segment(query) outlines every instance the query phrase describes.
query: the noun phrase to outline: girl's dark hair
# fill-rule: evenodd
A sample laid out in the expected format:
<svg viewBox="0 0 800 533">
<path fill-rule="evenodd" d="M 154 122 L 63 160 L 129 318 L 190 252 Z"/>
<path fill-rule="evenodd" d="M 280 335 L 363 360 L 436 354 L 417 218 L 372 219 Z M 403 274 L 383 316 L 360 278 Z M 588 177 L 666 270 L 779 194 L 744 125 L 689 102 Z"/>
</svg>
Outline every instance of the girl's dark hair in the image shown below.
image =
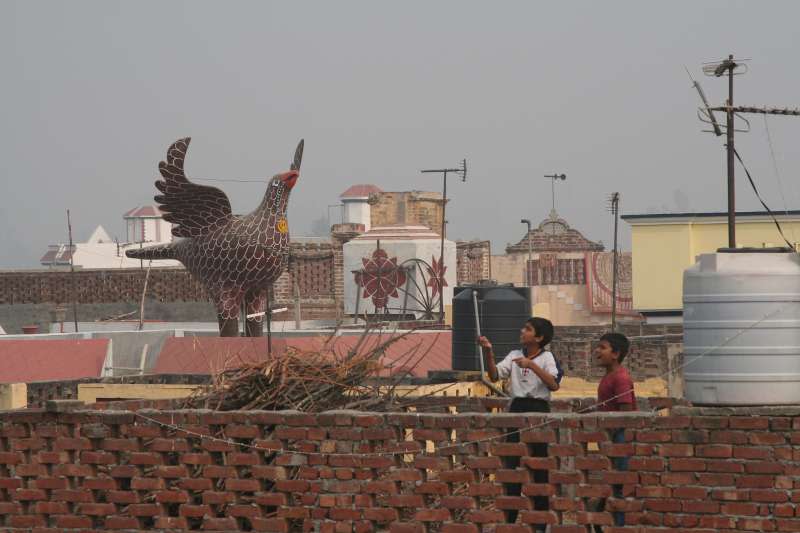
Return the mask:
<svg viewBox="0 0 800 533">
<path fill-rule="evenodd" d="M 543 348 L 552 341 L 554 334 L 554 328 L 552 323 L 547 319 L 539 317 L 531 317 L 525 322 L 532 326 L 537 336 L 542 336 L 543 338 L 539 347 Z"/>
<path fill-rule="evenodd" d="M 618 353 L 618 360 L 621 364 L 628 353 L 630 348 L 630 342 L 624 334 L 618 333 L 607 333 L 602 335 L 600 339 L 601 341 L 606 340 L 614 352 Z"/>
</svg>

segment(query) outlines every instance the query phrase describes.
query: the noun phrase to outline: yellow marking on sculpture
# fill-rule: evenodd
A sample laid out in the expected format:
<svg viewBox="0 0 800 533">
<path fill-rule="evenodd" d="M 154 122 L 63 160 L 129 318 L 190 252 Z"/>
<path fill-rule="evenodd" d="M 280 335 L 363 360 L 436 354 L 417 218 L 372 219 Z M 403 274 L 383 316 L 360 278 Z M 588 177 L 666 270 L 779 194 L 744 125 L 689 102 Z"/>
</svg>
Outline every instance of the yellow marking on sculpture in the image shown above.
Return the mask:
<svg viewBox="0 0 800 533">
<path fill-rule="evenodd" d="M 288 232 L 288 223 L 286 219 L 282 219 L 278 221 L 276 228 L 279 233 L 284 234 Z"/>
</svg>

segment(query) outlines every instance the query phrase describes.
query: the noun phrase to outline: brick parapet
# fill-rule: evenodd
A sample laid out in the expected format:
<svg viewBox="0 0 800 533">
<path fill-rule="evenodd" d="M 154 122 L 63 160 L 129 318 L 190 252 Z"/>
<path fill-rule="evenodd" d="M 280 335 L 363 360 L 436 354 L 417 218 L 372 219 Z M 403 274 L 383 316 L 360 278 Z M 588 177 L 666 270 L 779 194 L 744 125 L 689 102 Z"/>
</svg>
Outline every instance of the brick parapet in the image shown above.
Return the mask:
<svg viewBox="0 0 800 533">
<path fill-rule="evenodd" d="M 0 524 L 5 531 L 169 530 L 284 531 L 477 531 L 481 528 L 529 532 L 531 523 L 547 522 L 554 533 L 584 532 L 587 525 L 600 524 L 607 531 L 798 531 L 800 496 L 798 443 L 800 439 L 800 408 L 713 409 L 677 407 L 665 412 L 597 414 L 489 414 L 377 413 L 344 411 L 310 414 L 294 412 L 108 411 L 33 410 L 3 413 L 0 417 Z M 625 512 L 627 528 L 612 528 L 610 513 L 595 510 L 596 499 L 608 496 L 606 509 Z M 519 444 L 503 443 L 501 434 L 529 426 Z M 530 456 L 530 443 L 547 442 L 550 457 L 543 459 Z M 533 512 L 532 497 L 540 494 L 549 495 L 550 511 Z M 521 523 L 511 528 L 498 510 L 519 508 Z M 522 497 L 503 496 L 503 482 L 522 482 Z M 549 469 L 550 484 L 534 483 L 531 469 Z M 505 470 L 501 457 L 520 456 L 521 468 Z M 629 456 L 628 472 L 614 471 L 613 458 Z M 623 428 L 626 442 L 613 444 L 608 433 L 613 428 Z M 610 498 L 612 484 L 623 484 L 623 497 Z"/>
</svg>

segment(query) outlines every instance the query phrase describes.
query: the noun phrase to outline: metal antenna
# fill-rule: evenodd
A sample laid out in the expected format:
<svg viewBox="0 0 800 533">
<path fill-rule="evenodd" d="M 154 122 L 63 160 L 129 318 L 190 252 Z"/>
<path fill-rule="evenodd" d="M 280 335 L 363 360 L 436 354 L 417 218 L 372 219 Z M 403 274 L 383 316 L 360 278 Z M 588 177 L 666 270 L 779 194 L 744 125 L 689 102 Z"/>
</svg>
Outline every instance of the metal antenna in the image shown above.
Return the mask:
<svg viewBox="0 0 800 533">
<path fill-rule="evenodd" d="M 723 127 L 726 135 L 728 204 L 728 247 L 732 249 L 736 247 L 735 220 L 735 174 L 734 170 L 735 154 L 734 135 L 736 131 L 744 132 L 749 131 L 750 127 L 749 121 L 741 114 L 765 114 L 795 116 L 800 116 L 800 110 L 796 109 L 738 106 L 733 105 L 733 76 L 746 74 L 750 70 L 745 62 L 750 59 L 735 59 L 733 55 L 729 55 L 727 59 L 703 64 L 702 69 L 706 75 L 716 77 L 728 76 L 728 98 L 724 106 L 709 107 L 697 83 L 692 80 L 698 90 L 705 106 L 699 114 L 700 120 L 714 124 L 713 112 L 721 112 L 726 114 L 726 123 Z M 748 126 L 746 130 L 736 130 L 734 122 L 736 116 Z M 719 136 L 721 132 L 718 126 L 714 128 L 714 133 Z"/>
<path fill-rule="evenodd" d="M 444 243 L 446 227 L 446 218 L 445 218 L 447 198 L 447 177 L 448 173 L 454 173 L 461 176 L 462 182 L 466 182 L 467 172 L 467 164 L 466 159 L 463 159 L 460 167 L 456 168 L 426 169 L 419 171 L 422 173 L 441 173 L 443 177 L 442 210 L 442 216 L 440 238 L 439 282 L 440 304 L 440 319 L 443 324 L 445 319 L 444 310 L 444 296 L 443 292 L 444 286 L 444 265 L 443 261 Z"/>
<path fill-rule="evenodd" d="M 551 214 L 555 215 L 555 182 L 559 179 L 563 181 L 566 180 L 566 175 L 562 173 L 563 174 L 559 174 L 555 173 L 550 175 L 544 175 L 545 178 L 551 179 L 551 184 L 552 206 L 552 212 Z"/>
<path fill-rule="evenodd" d="M 618 284 L 618 222 L 620 194 L 614 191 L 609 198 L 609 207 L 614 219 L 613 252 L 612 294 L 611 317 L 611 332 L 616 331 L 617 290 Z"/>
<path fill-rule="evenodd" d="M 710 109 L 707 99 L 699 83 L 694 79 L 686 66 L 684 67 L 691 81 L 693 86 L 697 91 L 704 107 L 698 108 L 698 118 L 702 121 L 711 124 L 713 128 L 713 133 L 718 136 L 722 135 L 721 129 L 713 113 Z"/>
</svg>

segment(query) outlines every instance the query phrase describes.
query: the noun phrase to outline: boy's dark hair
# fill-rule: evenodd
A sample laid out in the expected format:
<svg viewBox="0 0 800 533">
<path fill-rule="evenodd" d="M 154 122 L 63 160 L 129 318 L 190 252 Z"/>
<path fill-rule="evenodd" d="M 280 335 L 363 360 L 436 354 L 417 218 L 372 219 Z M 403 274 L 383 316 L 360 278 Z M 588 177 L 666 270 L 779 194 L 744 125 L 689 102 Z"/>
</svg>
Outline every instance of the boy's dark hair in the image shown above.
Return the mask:
<svg viewBox="0 0 800 533">
<path fill-rule="evenodd" d="M 543 348 L 552 341 L 554 334 L 554 328 L 552 323 L 547 319 L 539 317 L 531 317 L 526 322 L 534 328 L 537 336 L 542 336 L 543 338 L 539 347 Z"/>
<path fill-rule="evenodd" d="M 630 342 L 624 334 L 618 333 L 607 333 L 601 336 L 600 341 L 607 341 L 611 347 L 613 351 L 619 354 L 618 361 L 621 363 L 628 354 L 630 347 Z"/>
</svg>

